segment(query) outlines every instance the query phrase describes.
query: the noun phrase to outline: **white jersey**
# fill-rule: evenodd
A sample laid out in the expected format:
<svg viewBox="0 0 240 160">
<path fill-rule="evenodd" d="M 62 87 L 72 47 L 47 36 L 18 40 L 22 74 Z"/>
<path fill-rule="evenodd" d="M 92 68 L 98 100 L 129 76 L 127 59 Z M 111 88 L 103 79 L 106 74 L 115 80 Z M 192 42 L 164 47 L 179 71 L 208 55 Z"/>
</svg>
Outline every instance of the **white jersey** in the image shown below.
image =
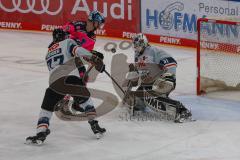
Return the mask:
<svg viewBox="0 0 240 160">
<path fill-rule="evenodd" d="M 45 59 L 50 73 L 49 82 L 50 84 L 60 78 L 64 76 L 65 76 L 69 75 L 72 71 L 76 69 L 76 67 L 74 57 L 77 56 L 83 61 L 85 58 L 89 59 L 92 57 L 92 53 L 91 53 L 87 50 L 77 45 L 75 41 L 71 39 L 66 39 L 66 40 L 56 43 L 50 46 L 49 48 Z"/>
<path fill-rule="evenodd" d="M 177 62 L 173 59 L 171 55 L 164 51 L 156 47 L 152 46 L 147 46 L 142 54 L 140 54 L 136 52 L 135 55 L 135 65 L 140 72 L 148 72 L 148 75 L 155 79 L 162 75 L 164 73 L 169 72 L 173 74 L 175 77 L 176 72 Z"/>
<path fill-rule="evenodd" d="M 50 72 L 51 75 L 51 71 L 52 72 L 59 67 L 64 64 L 68 61 L 73 58 L 73 56 L 70 50 L 70 46 L 73 45 L 77 45 L 73 40 L 67 39 L 58 43 L 56 43 L 49 47 L 47 54 L 45 59 L 48 67 L 49 72 Z"/>
<path fill-rule="evenodd" d="M 80 57 L 84 57 L 85 56 L 89 58 L 93 55 L 90 52 L 86 51 L 81 47 L 77 45 L 75 41 L 71 39 L 66 39 L 66 40 L 53 44 L 48 50 L 47 54 L 45 59 L 49 70 L 51 75 L 51 73 L 62 65 L 74 58 L 74 57 L 76 54 Z M 76 53 L 79 52 L 81 53 Z"/>
</svg>

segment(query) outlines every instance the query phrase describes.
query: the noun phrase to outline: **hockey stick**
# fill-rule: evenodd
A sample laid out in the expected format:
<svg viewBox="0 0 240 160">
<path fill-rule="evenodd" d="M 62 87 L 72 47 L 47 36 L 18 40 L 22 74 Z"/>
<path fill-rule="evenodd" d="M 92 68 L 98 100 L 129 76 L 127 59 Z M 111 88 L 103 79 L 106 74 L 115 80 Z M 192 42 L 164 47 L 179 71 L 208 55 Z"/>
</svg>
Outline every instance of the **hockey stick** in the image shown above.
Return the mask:
<svg viewBox="0 0 240 160">
<path fill-rule="evenodd" d="M 123 98 L 123 101 L 122 101 L 124 105 L 126 102 L 126 100 L 129 96 L 130 92 L 132 88 L 132 84 L 131 81 L 128 81 L 127 89 Z"/>
<path fill-rule="evenodd" d="M 125 92 L 122 88 L 110 74 L 105 70 L 104 71 L 109 78 L 111 78 L 111 79 L 118 87 L 122 92 L 125 96 Z"/>
</svg>

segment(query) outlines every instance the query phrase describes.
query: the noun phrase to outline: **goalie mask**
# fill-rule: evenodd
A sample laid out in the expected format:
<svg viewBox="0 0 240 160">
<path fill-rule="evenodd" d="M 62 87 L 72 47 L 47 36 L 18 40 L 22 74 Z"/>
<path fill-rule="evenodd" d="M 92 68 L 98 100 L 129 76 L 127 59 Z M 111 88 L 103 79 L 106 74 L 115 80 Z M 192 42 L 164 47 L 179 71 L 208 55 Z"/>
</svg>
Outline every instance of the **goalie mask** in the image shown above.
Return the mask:
<svg viewBox="0 0 240 160">
<path fill-rule="evenodd" d="M 149 44 L 149 43 L 147 38 L 144 34 L 140 33 L 136 35 L 135 35 L 132 40 L 133 46 L 135 51 L 139 53 L 143 51 Z"/>
</svg>

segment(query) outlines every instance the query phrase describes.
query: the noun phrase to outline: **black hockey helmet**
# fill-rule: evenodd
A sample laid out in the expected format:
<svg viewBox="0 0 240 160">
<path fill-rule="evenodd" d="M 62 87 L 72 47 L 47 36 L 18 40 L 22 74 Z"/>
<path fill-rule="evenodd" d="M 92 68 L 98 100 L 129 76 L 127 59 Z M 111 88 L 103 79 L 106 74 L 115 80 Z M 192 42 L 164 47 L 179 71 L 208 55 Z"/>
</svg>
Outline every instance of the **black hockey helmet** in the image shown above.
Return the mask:
<svg viewBox="0 0 240 160">
<path fill-rule="evenodd" d="M 52 34 L 53 38 L 53 42 L 58 42 L 63 41 L 66 37 L 66 33 L 62 30 L 64 29 L 58 28 L 56 30 L 55 28 Z"/>
</svg>

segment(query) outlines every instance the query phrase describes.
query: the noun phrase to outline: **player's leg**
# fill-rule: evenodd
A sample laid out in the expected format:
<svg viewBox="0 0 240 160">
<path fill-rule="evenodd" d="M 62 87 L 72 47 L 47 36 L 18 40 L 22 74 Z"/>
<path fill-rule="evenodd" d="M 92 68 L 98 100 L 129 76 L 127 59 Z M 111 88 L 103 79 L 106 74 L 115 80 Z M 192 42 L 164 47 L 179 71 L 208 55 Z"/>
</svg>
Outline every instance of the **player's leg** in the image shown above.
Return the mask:
<svg viewBox="0 0 240 160">
<path fill-rule="evenodd" d="M 89 93 L 88 89 L 85 89 L 85 93 L 86 92 L 84 95 L 89 95 L 87 96 L 81 96 L 83 95 L 76 96 L 71 96 L 73 97 L 73 101 L 71 106 L 71 109 L 70 109 L 73 113 L 80 112 L 84 112 L 84 110 L 81 106 L 80 104 L 84 103 L 85 102 L 89 99 L 90 91 Z M 86 88 L 86 84 L 82 77 L 79 77 L 71 75 L 67 77 L 65 82 L 67 83 L 65 84 L 68 84 L 84 87 Z"/>
<path fill-rule="evenodd" d="M 178 122 L 182 122 L 191 117 L 192 115 L 190 111 L 181 103 L 179 101 L 173 100 L 168 97 L 171 92 L 175 89 L 176 84 L 176 80 L 174 75 L 170 72 L 169 72 L 167 73 L 166 73 L 155 81 L 152 87 L 152 91 L 153 91 L 162 99 L 160 100 L 164 102 L 162 103 L 174 102 L 172 103 L 176 105 L 170 105 L 171 107 L 175 107 L 176 109 L 176 116 L 175 121 Z M 175 68 L 172 68 L 173 71 L 175 71 Z M 169 100 L 171 101 L 168 101 Z"/>
<path fill-rule="evenodd" d="M 54 109 L 55 106 L 64 96 L 55 92 L 55 91 L 49 88 L 47 88 L 45 93 L 43 101 L 41 107 L 38 120 L 37 125 L 36 135 L 34 136 L 27 137 L 26 140 L 29 143 L 40 144 L 44 142 L 47 136 L 48 135 L 50 134 L 50 130 L 49 128 L 50 122 Z"/>
<path fill-rule="evenodd" d="M 95 108 L 92 100 L 90 96 L 87 100 L 85 99 L 86 101 L 80 104 L 81 107 L 84 111 L 87 116 L 88 120 L 88 124 L 89 123 L 94 134 L 99 134 L 99 133 L 101 134 L 107 131 L 106 130 L 105 128 L 101 128 L 99 125 L 97 120 L 95 120 L 96 116 L 96 110 Z"/>
<path fill-rule="evenodd" d="M 106 129 L 100 127 L 97 120 L 95 120 L 96 116 L 96 111 L 92 100 L 90 97 L 90 92 L 86 89 L 86 92 L 89 92 L 85 95 L 89 95 L 89 96 L 73 96 L 74 101 L 72 107 L 72 112 L 80 111 L 81 112 L 85 112 L 86 115 L 88 119 L 88 123 L 89 123 L 94 134 L 102 133 L 106 132 Z M 74 76 L 69 76 L 66 81 L 66 83 L 71 84 L 78 85 L 86 87 L 86 83 L 84 83 L 82 79 L 78 77 Z"/>
</svg>

